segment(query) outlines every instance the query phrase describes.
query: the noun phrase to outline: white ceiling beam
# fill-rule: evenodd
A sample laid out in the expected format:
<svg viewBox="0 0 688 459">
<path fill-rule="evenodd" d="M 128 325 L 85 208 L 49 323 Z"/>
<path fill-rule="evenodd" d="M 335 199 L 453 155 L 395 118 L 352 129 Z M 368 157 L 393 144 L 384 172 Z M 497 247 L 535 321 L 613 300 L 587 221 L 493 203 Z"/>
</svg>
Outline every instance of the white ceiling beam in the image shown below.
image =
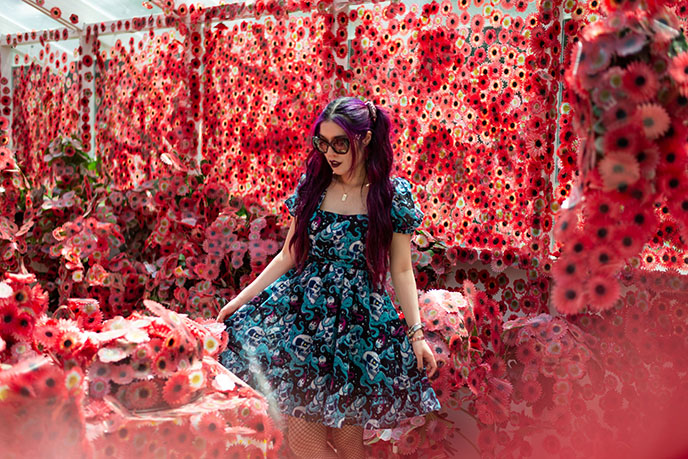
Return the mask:
<svg viewBox="0 0 688 459">
<path fill-rule="evenodd" d="M 43 14 L 67 28 L 76 31 L 81 31 L 81 28 L 67 20 L 62 17 L 58 18 L 55 18 L 48 9 L 43 6 L 39 5 L 31 0 L 22 0 L 22 2 L 36 9 Z"/>
<path fill-rule="evenodd" d="M 28 26 L 8 17 L 0 9 L 0 18 L 5 21 L 14 25 L 20 28 L 25 32 L 33 32 Z M 60 49 L 68 54 L 73 53 L 73 50 L 69 50 L 58 44 L 54 43 L 52 46 Z M 40 42 L 39 41 L 38 33 L 35 40 L 24 41 L 20 44 L 31 44 Z M 3 44 L 8 43 L 6 40 Z M 14 33 L 10 35 L 15 35 Z"/>
</svg>

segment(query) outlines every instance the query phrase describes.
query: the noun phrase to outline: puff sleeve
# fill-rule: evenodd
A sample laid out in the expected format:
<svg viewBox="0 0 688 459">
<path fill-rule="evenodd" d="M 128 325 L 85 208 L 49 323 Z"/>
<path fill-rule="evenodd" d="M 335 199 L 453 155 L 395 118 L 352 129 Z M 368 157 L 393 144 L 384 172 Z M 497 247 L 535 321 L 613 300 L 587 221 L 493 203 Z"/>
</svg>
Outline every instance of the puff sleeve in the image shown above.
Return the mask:
<svg viewBox="0 0 688 459">
<path fill-rule="evenodd" d="M 290 215 L 294 216 L 297 208 L 298 200 L 298 192 L 301 186 L 305 182 L 306 173 L 302 174 L 292 195 L 286 199 L 285 204 L 290 214 Z"/>
<path fill-rule="evenodd" d="M 414 197 L 412 191 L 412 187 L 409 181 L 400 177 L 393 178 L 394 193 L 392 203 L 391 216 L 394 233 L 412 234 L 421 223 L 424 215 Z"/>
</svg>

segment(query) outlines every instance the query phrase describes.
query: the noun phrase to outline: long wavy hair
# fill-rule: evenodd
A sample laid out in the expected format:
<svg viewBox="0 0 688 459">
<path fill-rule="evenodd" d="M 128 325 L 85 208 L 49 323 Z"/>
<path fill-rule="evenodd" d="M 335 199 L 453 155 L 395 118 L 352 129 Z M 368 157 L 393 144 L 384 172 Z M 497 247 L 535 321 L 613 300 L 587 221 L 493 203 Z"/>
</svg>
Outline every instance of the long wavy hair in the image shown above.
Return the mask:
<svg viewBox="0 0 688 459">
<path fill-rule="evenodd" d="M 365 171 L 369 185 L 366 203 L 368 212 L 368 227 L 365 252 L 368 270 L 374 284 L 383 285 L 389 265 L 389 250 L 392 238 L 393 228 L 390 214 L 393 194 L 393 187 L 390 181 L 393 158 L 392 148 L 389 137 L 390 129 L 390 119 L 386 112 L 370 102 L 366 103 L 354 97 L 342 97 L 330 102 L 314 123 L 310 135 L 318 135 L 321 123 L 326 121 L 334 122 L 343 129 L 350 142 L 353 168 L 359 155 L 365 154 Z M 308 228 L 310 217 L 316 209 L 321 195 L 331 183 L 333 173 L 323 154 L 313 147 L 307 159 L 305 180 L 299 188 L 297 200 L 295 234 L 291 240 L 289 248 L 295 255 L 296 266 L 299 271 L 303 269 L 309 248 Z M 366 136 L 368 130 L 373 134 L 370 141 L 363 151 L 358 151 L 357 140 Z"/>
</svg>

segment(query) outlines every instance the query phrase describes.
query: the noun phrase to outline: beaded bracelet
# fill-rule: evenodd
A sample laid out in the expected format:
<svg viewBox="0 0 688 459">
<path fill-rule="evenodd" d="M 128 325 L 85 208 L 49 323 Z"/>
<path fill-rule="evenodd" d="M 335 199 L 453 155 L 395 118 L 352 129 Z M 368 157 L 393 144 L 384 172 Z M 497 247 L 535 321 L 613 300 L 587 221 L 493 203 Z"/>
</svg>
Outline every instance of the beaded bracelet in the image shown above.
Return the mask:
<svg viewBox="0 0 688 459">
<path fill-rule="evenodd" d="M 409 328 L 407 332 L 407 337 L 410 338 L 417 331 L 421 329 L 425 328 L 425 324 L 421 322 L 418 322 Z"/>
<path fill-rule="evenodd" d="M 418 341 L 424 340 L 425 339 L 423 335 L 419 335 L 411 338 L 408 340 L 412 343 Z"/>
</svg>

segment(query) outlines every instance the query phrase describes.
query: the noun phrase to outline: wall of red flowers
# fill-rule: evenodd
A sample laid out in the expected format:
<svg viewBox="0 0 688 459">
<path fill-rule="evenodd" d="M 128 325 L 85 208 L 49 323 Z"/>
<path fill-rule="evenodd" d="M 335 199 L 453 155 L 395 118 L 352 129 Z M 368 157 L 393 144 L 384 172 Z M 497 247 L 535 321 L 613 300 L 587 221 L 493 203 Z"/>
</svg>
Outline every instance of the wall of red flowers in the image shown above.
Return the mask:
<svg viewBox="0 0 688 459">
<path fill-rule="evenodd" d="M 498 3 L 434 1 L 423 4 L 334 2 L 261 2 L 204 9 L 179 5 L 162 15 L 88 27 L 85 44 L 77 49 L 78 61 L 68 68 L 56 54 L 45 52 L 45 68 L 35 63 L 14 72 L 13 137 L 19 159 L 29 176 L 42 177 L 40 156 L 50 138 L 43 133 L 77 133 L 88 146 L 94 132 L 96 153 L 115 183 L 126 188 L 169 173 L 169 163 L 182 170 L 201 170 L 212 181 L 223 181 L 231 191 L 277 212 L 285 212 L 281 203 L 292 190 L 307 152 L 310 123 L 330 98 L 347 94 L 369 99 L 389 110 L 396 122 L 393 134 L 397 173 L 415 182 L 426 216 L 423 229 L 442 251 L 444 266 L 478 257 L 497 271 L 509 265 L 518 266 L 546 292 L 551 272 L 551 256 L 559 252 L 549 233 L 561 205 L 575 190 L 578 141 L 573 130 L 571 103 L 573 95 L 561 77 L 570 63 L 573 47 L 585 25 L 599 19 L 598 2 L 504 1 Z M 644 252 L 630 261 L 633 266 L 678 268 L 688 266 L 683 244 L 671 215 L 658 210 L 659 225 Z M 103 49 L 99 36 L 115 32 L 123 34 L 113 48 Z M 82 110 L 95 97 L 94 123 Z M 537 309 L 546 307 L 546 295 L 533 295 Z M 429 274 L 428 287 L 442 276 Z M 67 38 L 58 32 L 49 34 L 52 40 Z"/>
</svg>

